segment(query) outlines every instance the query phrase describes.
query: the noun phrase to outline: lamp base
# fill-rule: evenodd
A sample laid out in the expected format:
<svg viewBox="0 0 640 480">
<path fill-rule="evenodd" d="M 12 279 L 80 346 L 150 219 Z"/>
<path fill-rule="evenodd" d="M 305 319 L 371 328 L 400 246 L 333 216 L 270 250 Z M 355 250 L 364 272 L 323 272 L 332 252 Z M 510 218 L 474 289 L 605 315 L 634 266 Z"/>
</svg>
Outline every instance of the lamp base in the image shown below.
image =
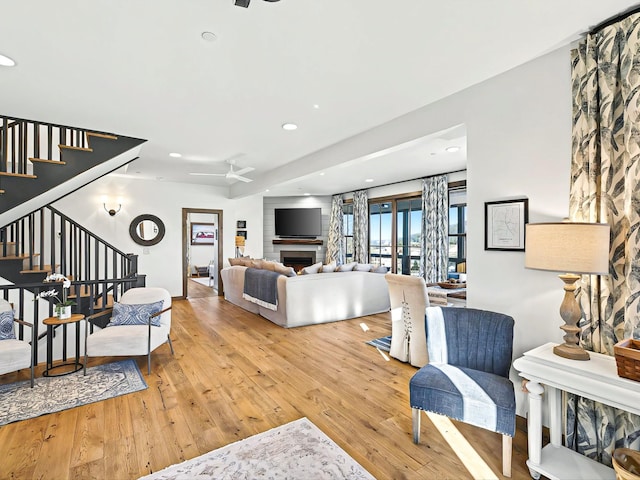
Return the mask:
<svg viewBox="0 0 640 480">
<path fill-rule="evenodd" d="M 590 359 L 589 353 L 579 346 L 567 344 L 564 344 L 555 346 L 553 349 L 553 353 L 559 356 L 570 359 L 575 360 L 580 360 L 584 361 Z"/>
</svg>

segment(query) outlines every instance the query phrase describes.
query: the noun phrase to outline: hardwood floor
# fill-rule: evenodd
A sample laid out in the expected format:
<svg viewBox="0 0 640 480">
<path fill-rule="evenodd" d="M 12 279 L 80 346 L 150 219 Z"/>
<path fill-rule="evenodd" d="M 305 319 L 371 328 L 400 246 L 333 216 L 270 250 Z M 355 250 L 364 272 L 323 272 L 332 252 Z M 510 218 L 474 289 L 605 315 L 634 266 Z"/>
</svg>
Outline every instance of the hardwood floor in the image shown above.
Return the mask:
<svg viewBox="0 0 640 480">
<path fill-rule="evenodd" d="M 363 342 L 390 334 L 388 314 L 286 330 L 256 315 L 250 314 L 217 297 L 174 301 L 172 333 L 175 357 L 165 344 L 152 354 L 152 374 L 146 376 L 146 358 L 137 358 L 149 387 L 144 391 L 0 427 L 0 478 L 25 479 L 132 479 L 305 416 L 315 424 L 378 479 L 474 479 L 427 417 L 423 416 L 421 445 L 413 445 L 411 434 L 411 416 L 408 400 L 408 381 L 416 369 L 395 360 L 385 361 L 377 350 Z M 499 479 L 501 475 L 501 435 L 465 425 L 454 423 Z M 519 430 L 514 440 L 513 479 L 530 478 L 526 466 L 526 434 Z M 0 384 L 27 378 L 27 372 L 0 376 Z M 90 360 L 90 365 L 109 362 L 113 357 Z M 366 322 L 370 330 L 364 333 L 359 323 Z"/>
</svg>

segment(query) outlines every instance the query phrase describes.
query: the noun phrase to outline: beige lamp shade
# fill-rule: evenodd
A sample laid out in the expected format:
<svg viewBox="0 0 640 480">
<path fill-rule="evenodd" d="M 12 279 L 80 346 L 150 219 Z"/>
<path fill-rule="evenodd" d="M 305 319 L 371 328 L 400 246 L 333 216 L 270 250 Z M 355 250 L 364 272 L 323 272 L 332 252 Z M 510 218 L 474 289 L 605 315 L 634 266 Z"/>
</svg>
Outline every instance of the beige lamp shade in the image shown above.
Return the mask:
<svg viewBox="0 0 640 480">
<path fill-rule="evenodd" d="M 610 228 L 608 224 L 591 223 L 557 222 L 557 223 L 526 224 L 526 240 L 525 263 L 526 268 L 578 274 L 609 274 L 609 236 Z"/>
</svg>

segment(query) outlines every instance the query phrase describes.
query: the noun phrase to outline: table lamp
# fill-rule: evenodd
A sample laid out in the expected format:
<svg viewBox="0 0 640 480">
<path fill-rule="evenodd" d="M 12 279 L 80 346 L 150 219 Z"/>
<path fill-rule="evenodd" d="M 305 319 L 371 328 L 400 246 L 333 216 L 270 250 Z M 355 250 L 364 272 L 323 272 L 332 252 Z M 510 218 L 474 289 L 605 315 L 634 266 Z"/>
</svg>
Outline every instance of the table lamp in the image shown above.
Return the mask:
<svg viewBox="0 0 640 480">
<path fill-rule="evenodd" d="M 550 223 L 526 224 L 525 268 L 569 273 L 564 273 L 558 276 L 564 283 L 565 294 L 560 309 L 560 314 L 565 323 L 561 328 L 564 332 L 564 344 L 555 346 L 553 350 L 556 355 L 575 360 L 589 360 L 589 354 L 580 346 L 579 339 L 580 328 L 576 325 L 581 317 L 581 310 L 575 296 L 576 287 L 575 282 L 580 279 L 580 274 L 592 274 L 607 275 L 609 270 L 609 225 L 597 223 L 558 222 Z"/>
</svg>

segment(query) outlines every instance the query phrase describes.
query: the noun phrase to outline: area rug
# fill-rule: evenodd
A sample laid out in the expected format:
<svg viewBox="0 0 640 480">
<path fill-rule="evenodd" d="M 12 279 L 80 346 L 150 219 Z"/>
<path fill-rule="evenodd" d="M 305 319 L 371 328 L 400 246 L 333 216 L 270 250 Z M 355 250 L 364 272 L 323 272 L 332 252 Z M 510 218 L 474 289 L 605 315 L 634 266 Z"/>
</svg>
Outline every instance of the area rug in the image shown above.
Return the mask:
<svg viewBox="0 0 640 480">
<path fill-rule="evenodd" d="M 36 378 L 34 387 L 30 388 L 30 380 L 22 381 L 4 385 L 0 385 L 0 425 L 36 417 L 146 389 L 147 385 L 136 363 L 132 358 L 121 361 L 87 368 L 86 377 L 81 371 L 58 377 L 42 377 Z"/>
<path fill-rule="evenodd" d="M 212 287 L 212 281 L 207 277 L 197 278 L 199 277 L 191 277 L 191 280 L 200 284 L 204 286 L 211 287 Z"/>
<path fill-rule="evenodd" d="M 366 344 L 371 345 L 378 348 L 379 349 L 386 352 L 390 352 L 391 340 L 391 336 L 385 336 L 387 337 L 383 337 L 369 341 L 366 342 Z"/>
<path fill-rule="evenodd" d="M 237 480 L 266 479 L 291 480 L 336 480 L 340 479 L 375 480 L 375 478 L 311 422 L 306 417 L 220 448 L 195 458 L 143 477 L 140 480 L 185 480 L 196 479 Z"/>
</svg>

